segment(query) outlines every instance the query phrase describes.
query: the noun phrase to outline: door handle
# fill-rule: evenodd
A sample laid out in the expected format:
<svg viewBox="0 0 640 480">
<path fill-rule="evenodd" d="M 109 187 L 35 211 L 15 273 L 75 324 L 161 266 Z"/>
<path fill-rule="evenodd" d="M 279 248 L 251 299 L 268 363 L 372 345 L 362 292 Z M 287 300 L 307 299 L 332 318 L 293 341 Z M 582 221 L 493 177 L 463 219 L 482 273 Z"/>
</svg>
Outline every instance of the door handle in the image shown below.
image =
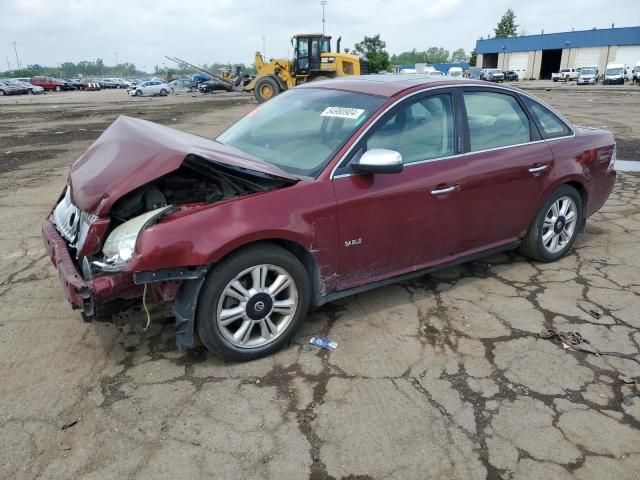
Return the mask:
<svg viewBox="0 0 640 480">
<path fill-rule="evenodd" d="M 529 168 L 529 172 L 531 173 L 535 173 L 543 171 L 547 169 L 548 167 L 548 165 L 542 165 L 540 166 Z"/>
<path fill-rule="evenodd" d="M 447 193 L 449 193 L 455 190 L 455 186 L 450 186 L 445 188 L 432 190 L 431 193 L 433 195 L 439 195 Z"/>
</svg>

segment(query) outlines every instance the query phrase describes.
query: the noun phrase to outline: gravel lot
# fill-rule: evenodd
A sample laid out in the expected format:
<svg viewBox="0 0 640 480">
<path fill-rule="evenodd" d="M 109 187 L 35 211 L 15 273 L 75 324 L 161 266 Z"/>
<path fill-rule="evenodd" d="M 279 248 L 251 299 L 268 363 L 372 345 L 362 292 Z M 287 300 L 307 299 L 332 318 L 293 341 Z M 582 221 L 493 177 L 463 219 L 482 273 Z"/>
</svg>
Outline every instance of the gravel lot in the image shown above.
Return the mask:
<svg viewBox="0 0 640 480">
<path fill-rule="evenodd" d="M 0 97 L 0 370 L 0 479 L 75 478 L 358 479 L 389 478 L 640 479 L 640 396 L 625 406 L 622 398 L 635 390 L 623 379 L 640 378 L 640 174 L 621 174 L 610 200 L 591 220 L 569 256 L 554 264 L 533 264 L 514 254 L 498 255 L 395 286 L 383 288 L 330 304 L 314 312 L 289 348 L 272 357 L 245 364 L 226 363 L 197 348 L 188 352 L 175 351 L 171 320 L 156 316 L 149 332 L 141 334 L 139 317 L 126 324 L 85 323 L 67 304 L 41 242 L 40 225 L 64 186 L 68 167 L 118 114 L 137 116 L 211 137 L 255 106 L 251 96 L 235 94 L 183 95 L 159 98 L 127 98 L 122 91 L 52 93 L 42 97 Z M 578 87 L 544 82 L 521 83 L 579 124 L 605 125 L 617 135 L 620 158 L 640 159 L 640 87 Z M 579 331 L 602 356 L 572 350 L 536 335 L 545 327 Z M 340 343 L 336 352 L 317 351 L 307 344 L 312 334 L 324 334 Z"/>
</svg>

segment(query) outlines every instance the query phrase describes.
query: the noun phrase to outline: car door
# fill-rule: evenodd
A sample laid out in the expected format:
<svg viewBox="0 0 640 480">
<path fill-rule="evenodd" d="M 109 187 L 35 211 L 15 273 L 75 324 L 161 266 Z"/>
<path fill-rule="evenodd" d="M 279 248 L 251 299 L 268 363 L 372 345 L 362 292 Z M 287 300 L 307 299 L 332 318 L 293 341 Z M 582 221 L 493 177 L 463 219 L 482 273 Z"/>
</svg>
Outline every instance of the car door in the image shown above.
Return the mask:
<svg viewBox="0 0 640 480">
<path fill-rule="evenodd" d="M 424 268 L 432 264 L 454 257 L 458 249 L 458 231 L 461 226 L 457 217 L 462 206 L 459 200 L 459 192 L 463 185 L 466 169 L 466 158 L 456 155 L 462 144 L 458 133 L 460 122 L 456 116 L 456 101 L 451 91 L 439 90 L 437 94 L 419 94 L 401 102 L 375 122 L 373 127 L 357 142 L 343 165 L 334 173 L 334 186 L 337 202 L 339 226 L 339 247 L 340 271 L 337 286 L 341 290 Z M 366 150 L 380 148 L 398 151 L 403 156 L 404 168 L 400 173 L 355 175 L 348 165 L 357 161 Z"/>
<path fill-rule="evenodd" d="M 552 151 L 542 139 L 533 121 L 516 93 L 505 89 L 465 88 L 463 92 L 466 155 L 468 162 L 468 176 L 460 196 L 465 205 L 465 226 L 462 245 L 465 254 L 515 241 L 526 232 L 533 218 L 540 194 L 554 167 Z"/>
</svg>

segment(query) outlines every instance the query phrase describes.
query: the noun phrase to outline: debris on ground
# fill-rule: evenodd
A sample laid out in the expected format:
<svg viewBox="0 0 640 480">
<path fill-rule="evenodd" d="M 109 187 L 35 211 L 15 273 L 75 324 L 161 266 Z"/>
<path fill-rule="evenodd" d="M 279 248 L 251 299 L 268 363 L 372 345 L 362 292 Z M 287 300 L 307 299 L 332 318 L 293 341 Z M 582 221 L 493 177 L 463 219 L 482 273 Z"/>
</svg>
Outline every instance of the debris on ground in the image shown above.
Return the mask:
<svg viewBox="0 0 640 480">
<path fill-rule="evenodd" d="M 329 339 L 329 338 L 319 336 L 315 336 L 310 338 L 310 344 L 325 350 L 334 350 L 338 348 L 338 343 Z"/>
<path fill-rule="evenodd" d="M 70 428 L 74 426 L 78 423 L 79 420 L 77 419 L 73 420 L 72 420 L 64 424 L 61 428 L 61 430 L 65 430 Z"/>
<path fill-rule="evenodd" d="M 635 392 L 624 396 L 622 401 L 625 406 L 631 406 L 633 403 L 633 397 L 640 396 L 640 387 L 638 379 L 631 379 L 623 375 L 619 375 L 618 379 L 622 381 L 623 383 L 628 384 L 633 384 L 635 387 Z"/>
<path fill-rule="evenodd" d="M 540 337 L 544 339 L 550 339 L 557 338 L 561 343 L 564 349 L 572 348 L 594 354 L 598 357 L 600 353 L 593 347 L 592 347 L 589 341 L 583 338 L 580 332 L 562 331 L 552 328 L 547 329 L 543 329 L 539 334 Z"/>
<path fill-rule="evenodd" d="M 628 354 L 617 352 L 601 351 L 592 346 L 589 340 L 583 338 L 579 332 L 561 331 L 554 328 L 547 329 L 544 329 L 538 334 L 540 338 L 547 339 L 557 338 L 560 342 L 564 349 L 573 349 L 582 351 L 593 354 L 597 356 L 605 355 L 609 356 L 613 356 L 630 360 L 640 364 L 640 352 L 635 354 Z"/>
</svg>

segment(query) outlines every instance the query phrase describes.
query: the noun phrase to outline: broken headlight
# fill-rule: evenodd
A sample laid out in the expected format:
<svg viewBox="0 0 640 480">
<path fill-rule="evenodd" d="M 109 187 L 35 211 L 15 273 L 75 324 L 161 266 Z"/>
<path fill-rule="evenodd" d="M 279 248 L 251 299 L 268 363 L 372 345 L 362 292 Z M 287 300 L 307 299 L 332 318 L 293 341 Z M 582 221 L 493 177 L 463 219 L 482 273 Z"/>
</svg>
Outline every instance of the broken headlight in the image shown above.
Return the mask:
<svg viewBox="0 0 640 480">
<path fill-rule="evenodd" d="M 115 271 L 121 270 L 131 258 L 133 254 L 138 236 L 143 229 L 146 223 L 154 217 L 163 212 L 168 207 L 164 207 L 155 209 L 138 216 L 116 227 L 109 235 L 106 240 L 102 250 L 104 258 L 104 262 L 93 262 L 100 268 L 104 270 Z"/>
</svg>

